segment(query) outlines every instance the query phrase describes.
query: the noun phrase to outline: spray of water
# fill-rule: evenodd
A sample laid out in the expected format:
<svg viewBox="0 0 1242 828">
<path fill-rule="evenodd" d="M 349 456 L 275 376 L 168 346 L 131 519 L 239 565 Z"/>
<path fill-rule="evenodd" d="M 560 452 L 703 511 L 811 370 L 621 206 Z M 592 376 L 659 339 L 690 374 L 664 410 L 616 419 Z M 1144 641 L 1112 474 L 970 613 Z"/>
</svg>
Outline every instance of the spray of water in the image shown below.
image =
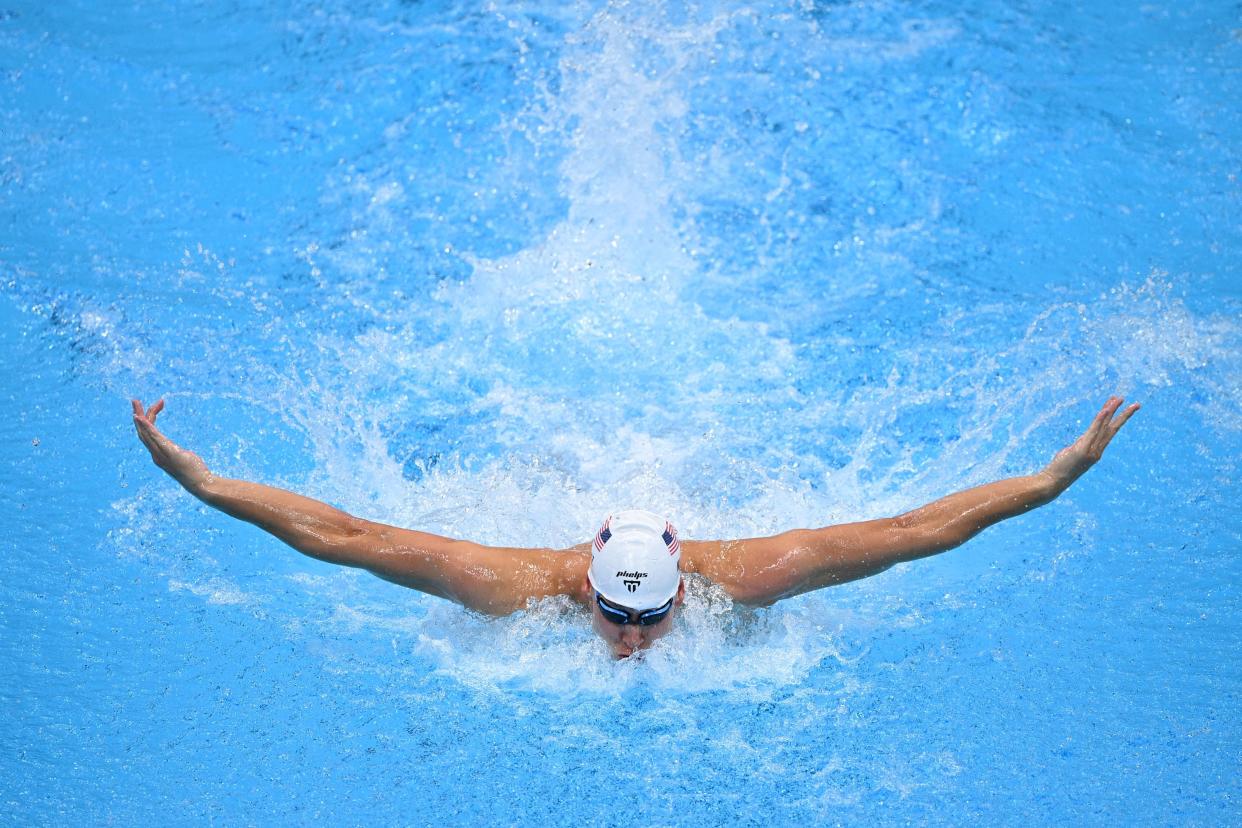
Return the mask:
<svg viewBox="0 0 1242 828">
<path fill-rule="evenodd" d="M 1161 276 L 1107 293 L 1093 304 L 1059 303 L 1034 313 L 1025 329 L 996 334 L 986 307 L 974 315 L 946 312 L 944 341 L 894 351 L 887 374 L 863 383 L 826 381 L 801 348 L 762 323 L 701 307 L 689 286 L 710 267 L 694 250 L 698 165 L 687 162 L 681 139 L 693 107 L 694 75 L 735 17 L 672 21 L 618 4 L 596 13 L 566 40 L 556 88 L 523 118 L 558 131 L 566 150 L 558 163 L 566 214 L 545 234 L 511 256 L 467 256 L 472 275 L 443 281 L 430 307 L 368 308 L 385 323 L 353 336 L 324 332 L 300 364 L 267 372 L 285 422 L 308 441 L 316 471 L 300 488 L 372 518 L 487 543 L 564 547 L 585 541 L 608 510 L 632 505 L 668 514 L 688 537 L 742 537 L 900 512 L 949 491 L 1044 461 L 1058 445 L 1042 439 L 1076 407 L 1096 402 L 1103 389 L 1127 392 L 1186 380 L 1214 360 L 1237 361 L 1239 330 L 1235 320 L 1197 317 L 1175 298 Z M 583 613 L 563 601 L 549 601 L 506 619 L 483 619 L 430 597 L 422 614 L 394 620 L 363 611 L 342 595 L 335 618 L 342 624 L 388 624 L 408 640 L 409 654 L 474 687 L 525 687 L 549 693 L 614 693 L 642 683 L 691 691 L 795 684 L 826 659 L 846 663 L 859 656 L 871 628 L 919 623 L 918 609 L 893 595 L 883 579 L 853 588 L 845 600 L 819 593 L 756 612 L 739 610 L 713 585 L 694 580 L 677 631 L 640 660 L 613 663 L 590 631 Z M 246 605 L 250 598 L 201 562 L 170 567 L 170 586 L 218 603 Z M 383 233 L 404 197 L 392 180 L 355 178 L 347 186 L 374 189 L 356 220 Z M 1242 396 L 1235 380 L 1219 379 L 1205 391 L 1212 423 L 1238 429 Z M 862 264 L 881 272 L 892 258 L 879 248 Z M 82 328 L 108 327 L 99 312 L 82 309 Z M 834 345 L 845 351 L 870 344 L 843 332 Z M 910 37 L 911 44 L 954 34 L 942 27 Z M 976 335 L 1002 344 L 982 354 L 968 344 Z M 823 296 L 819 310 L 829 314 L 846 297 Z M 939 207 L 930 202 L 922 226 L 935 227 Z M 336 257 L 343 278 L 365 271 Z M 904 434 L 912 418 L 939 425 Z M 127 549 L 139 533 L 135 528 L 117 539 Z"/>
</svg>

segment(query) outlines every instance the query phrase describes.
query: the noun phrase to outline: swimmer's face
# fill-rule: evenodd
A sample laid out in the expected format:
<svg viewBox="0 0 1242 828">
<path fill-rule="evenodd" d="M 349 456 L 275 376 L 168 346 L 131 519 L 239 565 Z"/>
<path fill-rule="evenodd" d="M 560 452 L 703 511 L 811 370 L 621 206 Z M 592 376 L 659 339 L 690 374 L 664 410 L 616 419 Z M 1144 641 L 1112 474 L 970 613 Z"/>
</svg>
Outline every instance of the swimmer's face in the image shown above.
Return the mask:
<svg viewBox="0 0 1242 828">
<path fill-rule="evenodd" d="M 614 623 L 605 618 L 594 598 L 594 589 L 590 590 L 591 599 L 592 627 L 607 644 L 614 658 L 626 658 L 638 651 L 648 649 L 655 641 L 668 633 L 672 629 L 673 619 L 684 599 L 684 581 L 679 583 L 678 590 L 674 598 L 673 607 L 663 619 L 655 624 L 647 626 L 631 623 L 622 625 Z M 624 608 L 632 613 L 646 608 Z"/>
</svg>

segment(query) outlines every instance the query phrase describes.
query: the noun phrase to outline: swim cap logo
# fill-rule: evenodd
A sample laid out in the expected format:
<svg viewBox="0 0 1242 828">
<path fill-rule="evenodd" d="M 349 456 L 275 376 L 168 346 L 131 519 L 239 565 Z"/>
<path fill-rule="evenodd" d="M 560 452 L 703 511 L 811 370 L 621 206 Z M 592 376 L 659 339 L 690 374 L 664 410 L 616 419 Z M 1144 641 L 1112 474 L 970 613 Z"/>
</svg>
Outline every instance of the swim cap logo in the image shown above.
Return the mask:
<svg viewBox="0 0 1242 828">
<path fill-rule="evenodd" d="M 641 579 L 648 576 L 647 572 L 627 571 L 622 570 L 617 572 L 615 577 L 622 578 L 628 592 L 634 593 L 641 582 Z"/>
</svg>

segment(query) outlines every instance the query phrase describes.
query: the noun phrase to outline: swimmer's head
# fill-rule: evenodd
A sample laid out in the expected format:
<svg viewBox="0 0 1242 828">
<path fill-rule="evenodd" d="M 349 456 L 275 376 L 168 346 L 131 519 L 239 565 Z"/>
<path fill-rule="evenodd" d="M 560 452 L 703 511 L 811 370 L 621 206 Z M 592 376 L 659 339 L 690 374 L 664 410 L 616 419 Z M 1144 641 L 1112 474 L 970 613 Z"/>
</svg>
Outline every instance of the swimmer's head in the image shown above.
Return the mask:
<svg viewBox="0 0 1242 828">
<path fill-rule="evenodd" d="M 684 587 L 679 569 L 681 545 L 674 527 L 662 517 L 642 510 L 627 510 L 612 514 L 603 523 L 593 542 L 591 563 L 587 573 L 594 629 L 605 639 L 616 656 L 623 657 L 650 646 L 652 642 L 669 631 L 675 610 L 684 598 Z"/>
</svg>

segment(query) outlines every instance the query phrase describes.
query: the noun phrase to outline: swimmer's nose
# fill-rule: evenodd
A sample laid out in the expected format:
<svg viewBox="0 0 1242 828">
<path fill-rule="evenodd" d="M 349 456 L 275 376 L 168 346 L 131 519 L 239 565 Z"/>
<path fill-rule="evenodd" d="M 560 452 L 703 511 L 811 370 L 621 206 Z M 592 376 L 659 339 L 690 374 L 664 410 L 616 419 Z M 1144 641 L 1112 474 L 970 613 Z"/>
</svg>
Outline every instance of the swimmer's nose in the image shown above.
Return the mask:
<svg viewBox="0 0 1242 828">
<path fill-rule="evenodd" d="M 621 642 L 631 649 L 637 649 L 642 641 L 643 637 L 638 626 L 634 625 L 626 625 L 623 629 L 621 638 Z"/>
</svg>

